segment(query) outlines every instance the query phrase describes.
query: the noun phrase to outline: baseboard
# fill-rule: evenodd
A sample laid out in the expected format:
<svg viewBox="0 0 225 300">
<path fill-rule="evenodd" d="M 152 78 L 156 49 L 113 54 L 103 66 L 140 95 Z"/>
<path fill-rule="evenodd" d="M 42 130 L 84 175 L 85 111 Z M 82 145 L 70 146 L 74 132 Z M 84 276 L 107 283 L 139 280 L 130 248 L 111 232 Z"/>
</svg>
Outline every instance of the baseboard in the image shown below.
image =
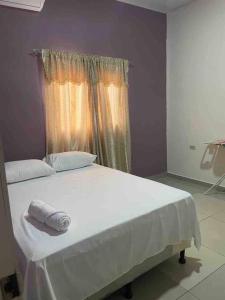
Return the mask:
<svg viewBox="0 0 225 300">
<path fill-rule="evenodd" d="M 167 175 L 177 178 L 184 179 L 190 182 L 198 183 L 207 186 L 205 187 L 209 187 L 213 185 L 214 183 L 202 181 L 194 178 L 184 176 L 180 175 L 179 175 L 175 173 L 168 172 Z M 219 190 L 224 190 L 225 188 L 225 186 L 224 185 L 220 185 L 219 187 L 218 185 L 216 189 Z"/>
<path fill-rule="evenodd" d="M 149 179 L 153 179 L 152 180 L 159 178 L 162 178 L 168 176 L 168 173 L 167 172 L 163 172 L 155 175 L 152 175 L 145 178 Z"/>
<path fill-rule="evenodd" d="M 188 177 L 181 175 L 180 175 L 176 173 L 168 172 L 164 172 L 159 174 L 147 177 L 146 177 L 147 179 L 156 180 L 159 178 L 163 178 L 164 177 L 169 176 L 180 179 L 185 179 L 185 180 L 193 183 L 197 183 L 203 185 L 205 185 L 206 189 L 213 185 L 214 183 L 207 182 L 199 180 L 194 178 Z M 225 187 L 224 185 L 221 185 L 216 188 L 216 189 L 220 191 L 224 191 Z"/>
<path fill-rule="evenodd" d="M 208 182 L 203 181 L 193 178 L 181 175 L 179 175 L 175 173 L 168 172 L 167 175 L 177 178 L 182 179 L 184 179 L 188 181 L 202 184 L 206 186 L 209 186 L 213 184 Z"/>
</svg>

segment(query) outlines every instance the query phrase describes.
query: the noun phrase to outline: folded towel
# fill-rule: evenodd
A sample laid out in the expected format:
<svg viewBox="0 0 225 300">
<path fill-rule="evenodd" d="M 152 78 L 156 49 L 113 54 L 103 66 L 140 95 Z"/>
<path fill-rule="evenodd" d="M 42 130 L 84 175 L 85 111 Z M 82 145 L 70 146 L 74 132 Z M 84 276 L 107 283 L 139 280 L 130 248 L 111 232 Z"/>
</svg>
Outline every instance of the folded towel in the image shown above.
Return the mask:
<svg viewBox="0 0 225 300">
<path fill-rule="evenodd" d="M 53 207 L 39 200 L 36 200 L 31 202 L 28 211 L 29 215 L 31 216 L 40 222 L 45 224 L 54 229 L 60 232 L 62 231 L 66 231 L 71 223 L 71 219 L 70 218 L 65 212 L 57 210 Z"/>
</svg>

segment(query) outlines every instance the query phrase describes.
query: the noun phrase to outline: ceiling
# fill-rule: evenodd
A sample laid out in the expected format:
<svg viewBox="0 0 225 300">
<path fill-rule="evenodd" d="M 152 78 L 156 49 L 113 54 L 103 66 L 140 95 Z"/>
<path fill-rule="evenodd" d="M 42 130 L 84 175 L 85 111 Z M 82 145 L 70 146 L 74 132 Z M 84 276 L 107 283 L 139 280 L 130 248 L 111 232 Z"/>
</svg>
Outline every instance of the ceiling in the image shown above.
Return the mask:
<svg viewBox="0 0 225 300">
<path fill-rule="evenodd" d="M 118 1 L 134 5 L 157 11 L 167 13 L 180 7 L 193 1 L 195 0 L 116 0 Z"/>
</svg>

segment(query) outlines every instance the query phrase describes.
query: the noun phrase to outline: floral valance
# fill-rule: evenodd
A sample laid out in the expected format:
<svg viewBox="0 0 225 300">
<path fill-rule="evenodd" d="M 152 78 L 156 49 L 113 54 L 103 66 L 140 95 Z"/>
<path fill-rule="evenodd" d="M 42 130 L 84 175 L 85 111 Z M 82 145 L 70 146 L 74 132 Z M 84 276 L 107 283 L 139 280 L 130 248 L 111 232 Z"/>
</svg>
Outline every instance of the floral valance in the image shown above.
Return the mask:
<svg viewBox="0 0 225 300">
<path fill-rule="evenodd" d="M 49 82 L 56 81 L 60 83 L 64 83 L 68 81 L 79 83 L 86 81 L 89 81 L 93 84 L 95 84 L 102 81 L 107 84 L 128 85 L 128 72 L 129 62 L 123 59 L 117 58 L 98 56 L 85 55 L 71 52 L 59 51 L 48 50 L 44 49 L 46 50 L 42 50 L 41 55 L 45 74 L 46 78 Z"/>
</svg>

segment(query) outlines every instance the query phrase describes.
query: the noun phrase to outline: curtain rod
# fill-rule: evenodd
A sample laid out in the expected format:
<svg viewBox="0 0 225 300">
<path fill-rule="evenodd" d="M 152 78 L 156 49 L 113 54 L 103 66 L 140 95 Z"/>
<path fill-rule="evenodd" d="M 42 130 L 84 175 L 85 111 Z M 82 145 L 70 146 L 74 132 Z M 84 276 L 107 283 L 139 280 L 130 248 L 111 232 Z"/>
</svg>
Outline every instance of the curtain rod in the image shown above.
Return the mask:
<svg viewBox="0 0 225 300">
<path fill-rule="evenodd" d="M 31 55 L 36 56 L 37 56 L 41 55 L 42 51 L 41 49 L 33 49 L 31 53 Z M 130 67 L 134 67 L 133 62 L 132 64 L 129 60 L 129 65 Z"/>
</svg>

